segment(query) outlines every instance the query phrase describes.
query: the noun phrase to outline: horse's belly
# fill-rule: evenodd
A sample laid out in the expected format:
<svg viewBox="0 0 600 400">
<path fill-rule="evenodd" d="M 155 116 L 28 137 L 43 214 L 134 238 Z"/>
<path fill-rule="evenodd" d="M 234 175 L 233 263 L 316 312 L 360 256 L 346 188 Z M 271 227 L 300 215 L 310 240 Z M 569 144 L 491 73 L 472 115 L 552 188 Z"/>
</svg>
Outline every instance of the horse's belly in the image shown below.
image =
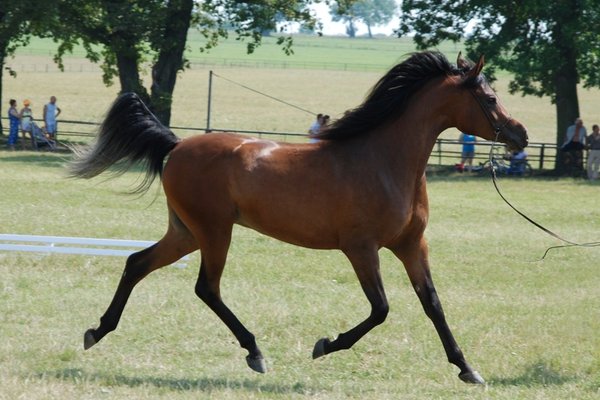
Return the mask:
<svg viewBox="0 0 600 400">
<path fill-rule="evenodd" d="M 243 206 L 238 207 L 237 223 L 277 239 L 300 246 L 319 249 L 340 249 L 350 244 L 369 242 L 383 247 L 397 240 L 408 230 L 412 230 L 414 219 L 409 209 L 396 207 L 376 208 L 351 201 L 343 201 L 339 198 L 322 198 L 315 196 L 314 201 L 295 202 L 273 201 L 262 199 L 252 203 L 245 202 Z"/>
<path fill-rule="evenodd" d="M 339 248 L 340 237 L 337 227 L 318 213 L 312 215 L 308 215 L 294 211 L 293 207 L 286 209 L 281 209 L 280 207 L 272 206 L 262 211 L 255 210 L 239 210 L 237 223 L 261 233 L 285 242 L 304 247 L 320 249 L 332 249 Z"/>
</svg>

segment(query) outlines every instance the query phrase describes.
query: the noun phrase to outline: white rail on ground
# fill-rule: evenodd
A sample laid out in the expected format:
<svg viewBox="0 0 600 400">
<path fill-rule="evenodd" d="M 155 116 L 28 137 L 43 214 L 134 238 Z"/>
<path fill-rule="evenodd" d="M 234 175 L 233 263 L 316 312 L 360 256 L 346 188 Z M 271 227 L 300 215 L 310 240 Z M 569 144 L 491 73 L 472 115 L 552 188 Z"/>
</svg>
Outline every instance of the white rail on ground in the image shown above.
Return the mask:
<svg viewBox="0 0 600 400">
<path fill-rule="evenodd" d="M 49 236 L 30 235 L 0 234 L 0 251 L 12 251 L 46 253 L 75 254 L 111 256 L 128 256 L 135 252 L 148 247 L 156 243 L 152 241 L 131 240 L 88 238 Z M 182 260 L 188 260 L 187 256 Z"/>
</svg>

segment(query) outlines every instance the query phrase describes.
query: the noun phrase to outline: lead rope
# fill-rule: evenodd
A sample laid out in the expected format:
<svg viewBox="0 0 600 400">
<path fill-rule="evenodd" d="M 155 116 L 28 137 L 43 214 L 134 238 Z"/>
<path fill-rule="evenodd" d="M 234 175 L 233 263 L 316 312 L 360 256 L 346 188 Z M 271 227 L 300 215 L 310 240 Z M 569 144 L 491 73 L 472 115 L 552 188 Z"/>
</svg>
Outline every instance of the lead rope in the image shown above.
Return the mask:
<svg viewBox="0 0 600 400">
<path fill-rule="evenodd" d="M 489 157 L 492 181 L 496 191 L 503 201 L 519 215 L 532 224 L 547 234 L 565 243 L 564 245 L 559 245 L 548 247 L 539 261 L 544 260 L 548 253 L 552 250 L 561 248 L 576 247 L 595 247 L 600 246 L 600 241 L 596 242 L 579 243 L 568 240 L 550 230 L 526 215 L 509 202 L 499 189 L 496 172 L 494 167 L 493 154 L 494 147 L 498 144 L 498 137 L 501 129 L 496 129 L 496 136 L 490 148 Z"/>
</svg>

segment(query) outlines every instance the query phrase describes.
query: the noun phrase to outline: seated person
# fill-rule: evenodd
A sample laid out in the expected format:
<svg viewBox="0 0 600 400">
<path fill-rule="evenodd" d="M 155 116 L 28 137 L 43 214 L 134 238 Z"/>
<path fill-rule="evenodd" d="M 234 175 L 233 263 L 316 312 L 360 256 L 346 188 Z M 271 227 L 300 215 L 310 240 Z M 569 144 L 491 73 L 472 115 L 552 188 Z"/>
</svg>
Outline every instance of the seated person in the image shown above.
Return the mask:
<svg viewBox="0 0 600 400">
<path fill-rule="evenodd" d="M 527 153 L 522 149 L 513 152 L 510 157 L 510 167 L 509 174 L 522 175 L 525 171 L 525 167 L 527 160 Z"/>
</svg>

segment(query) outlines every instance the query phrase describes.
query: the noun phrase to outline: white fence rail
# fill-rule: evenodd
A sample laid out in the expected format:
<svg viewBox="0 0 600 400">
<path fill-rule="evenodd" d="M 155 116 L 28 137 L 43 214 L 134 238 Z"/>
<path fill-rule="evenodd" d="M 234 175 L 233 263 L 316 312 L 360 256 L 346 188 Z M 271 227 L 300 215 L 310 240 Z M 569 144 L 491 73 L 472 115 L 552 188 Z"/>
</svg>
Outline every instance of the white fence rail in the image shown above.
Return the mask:
<svg viewBox="0 0 600 400">
<path fill-rule="evenodd" d="M 0 234 L 0 251 L 11 251 L 45 253 L 75 254 L 109 256 L 128 256 L 135 252 L 148 247 L 156 243 L 152 241 L 110 239 L 49 236 L 30 235 Z M 182 260 L 188 260 L 187 256 Z"/>
</svg>

